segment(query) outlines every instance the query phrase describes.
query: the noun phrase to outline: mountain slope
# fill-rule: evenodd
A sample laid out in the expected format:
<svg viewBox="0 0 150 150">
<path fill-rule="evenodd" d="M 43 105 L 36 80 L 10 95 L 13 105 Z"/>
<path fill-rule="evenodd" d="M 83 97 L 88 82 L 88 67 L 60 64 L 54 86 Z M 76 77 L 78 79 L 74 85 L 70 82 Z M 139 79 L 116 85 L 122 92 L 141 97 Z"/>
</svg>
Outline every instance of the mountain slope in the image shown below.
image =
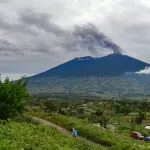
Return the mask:
<svg viewBox="0 0 150 150">
<path fill-rule="evenodd" d="M 76 58 L 70 61 L 51 69 L 47 71 L 31 77 L 28 85 L 29 89 L 32 94 L 53 94 L 57 95 L 62 94 L 70 95 L 73 94 L 85 96 L 92 95 L 100 96 L 102 95 L 112 95 L 110 96 L 117 95 L 131 95 L 129 96 L 138 95 L 146 95 L 144 94 L 150 95 L 150 84 L 148 84 L 150 80 L 150 75 L 146 75 L 136 74 L 134 73 L 144 69 L 150 66 L 149 64 L 125 55 L 112 54 L 105 57 L 97 58 L 89 57 Z"/>
<path fill-rule="evenodd" d="M 98 58 L 86 57 L 76 58 L 70 61 L 58 66 L 40 74 L 39 74 L 34 77 L 48 77 L 52 76 L 59 77 L 79 77 L 98 76 L 119 76 L 124 74 L 127 72 L 137 72 L 141 70 L 144 70 L 145 68 L 150 66 L 149 64 L 125 55 L 113 54 L 112 54 L 105 57 Z"/>
</svg>

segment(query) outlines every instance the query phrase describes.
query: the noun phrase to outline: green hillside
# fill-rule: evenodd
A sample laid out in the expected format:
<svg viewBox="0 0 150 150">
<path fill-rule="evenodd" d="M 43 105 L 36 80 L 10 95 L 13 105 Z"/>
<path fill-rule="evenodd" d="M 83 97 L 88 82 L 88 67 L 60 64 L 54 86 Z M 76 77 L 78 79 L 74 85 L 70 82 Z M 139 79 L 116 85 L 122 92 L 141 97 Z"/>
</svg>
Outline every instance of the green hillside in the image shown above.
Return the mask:
<svg viewBox="0 0 150 150">
<path fill-rule="evenodd" d="M 31 123 L 25 122 L 20 122 L 10 121 L 5 124 L 6 125 L 2 124 L 5 123 L 1 121 L 0 124 L 0 150 L 99 150 L 102 148 L 98 147 L 89 145 L 87 142 L 76 140 L 72 138 L 66 136 L 60 133 L 54 129 L 49 127 L 45 127 L 40 125 L 36 125 Z"/>
<path fill-rule="evenodd" d="M 113 97 L 122 96 L 141 96 L 150 95 L 150 87 L 148 83 L 149 83 L 150 76 L 130 75 L 123 75 L 125 76 L 115 77 L 95 77 L 75 78 L 66 78 L 50 77 L 38 78 L 35 80 L 31 79 L 28 86 L 30 93 L 35 94 L 56 95 L 62 94 L 67 95 L 75 94 L 76 95 L 86 96 L 91 95 L 100 97 L 101 96 Z"/>
</svg>

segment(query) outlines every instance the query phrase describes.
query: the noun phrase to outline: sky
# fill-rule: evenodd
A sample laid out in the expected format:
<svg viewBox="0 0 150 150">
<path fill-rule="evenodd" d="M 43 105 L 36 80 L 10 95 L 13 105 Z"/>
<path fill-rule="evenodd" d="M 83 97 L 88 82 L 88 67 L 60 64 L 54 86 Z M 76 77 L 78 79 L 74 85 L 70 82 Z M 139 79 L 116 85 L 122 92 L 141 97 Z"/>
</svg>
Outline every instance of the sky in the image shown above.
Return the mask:
<svg viewBox="0 0 150 150">
<path fill-rule="evenodd" d="M 141 60 L 150 63 L 150 18 L 149 20 L 150 12 L 150 0 L 73 0 L 24 0 L 26 1 L 18 0 L 0 0 L 0 73 L 2 74 L 2 78 L 8 76 L 12 79 L 16 79 L 24 75 L 30 76 L 47 70 L 76 57 L 89 56 L 100 57 L 114 52 L 117 53 L 122 53 Z"/>
</svg>

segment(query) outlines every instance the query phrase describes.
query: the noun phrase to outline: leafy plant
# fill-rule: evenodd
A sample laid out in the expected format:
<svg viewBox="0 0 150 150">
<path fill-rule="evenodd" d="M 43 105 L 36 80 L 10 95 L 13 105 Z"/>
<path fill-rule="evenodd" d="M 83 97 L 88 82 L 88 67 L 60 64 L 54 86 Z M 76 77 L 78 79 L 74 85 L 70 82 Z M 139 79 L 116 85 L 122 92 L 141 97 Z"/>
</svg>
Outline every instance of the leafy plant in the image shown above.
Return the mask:
<svg viewBox="0 0 150 150">
<path fill-rule="evenodd" d="M 0 119 L 4 120 L 9 118 L 12 117 L 16 116 L 18 114 L 22 114 L 23 112 L 25 103 L 24 98 L 28 96 L 27 85 L 27 80 L 26 80 L 23 78 L 22 78 L 19 80 L 14 82 L 9 80 L 8 76 L 4 81 L 3 83 L 0 78 Z"/>
<path fill-rule="evenodd" d="M 60 133 L 53 128 L 49 127 L 45 127 L 40 125 L 34 125 L 31 123 L 25 122 L 21 122 L 7 121 L 5 125 L 2 124 L 4 123 L 0 123 L 0 150 L 100 150 L 101 148 L 102 147 L 93 146 L 88 144 L 87 142 L 78 140 L 79 139 L 74 139 L 66 136 Z"/>
</svg>

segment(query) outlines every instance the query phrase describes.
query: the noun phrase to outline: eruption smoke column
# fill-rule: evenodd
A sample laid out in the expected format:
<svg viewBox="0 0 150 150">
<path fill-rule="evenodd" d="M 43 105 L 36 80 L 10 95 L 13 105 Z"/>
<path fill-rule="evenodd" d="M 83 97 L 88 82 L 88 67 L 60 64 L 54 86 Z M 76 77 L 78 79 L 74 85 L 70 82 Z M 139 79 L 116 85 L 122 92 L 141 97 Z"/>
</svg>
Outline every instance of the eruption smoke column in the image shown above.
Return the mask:
<svg viewBox="0 0 150 150">
<path fill-rule="evenodd" d="M 114 54 L 122 54 L 122 50 L 121 48 L 102 33 L 100 32 L 98 28 L 96 28 L 93 24 L 89 24 L 87 25 L 80 27 L 82 26 L 76 26 L 75 28 L 74 35 L 75 35 L 78 40 L 79 38 L 78 42 L 81 46 L 86 45 L 88 45 L 88 50 L 92 52 L 93 51 L 96 49 L 93 47 L 100 47 L 107 48 L 113 51 Z"/>
</svg>

